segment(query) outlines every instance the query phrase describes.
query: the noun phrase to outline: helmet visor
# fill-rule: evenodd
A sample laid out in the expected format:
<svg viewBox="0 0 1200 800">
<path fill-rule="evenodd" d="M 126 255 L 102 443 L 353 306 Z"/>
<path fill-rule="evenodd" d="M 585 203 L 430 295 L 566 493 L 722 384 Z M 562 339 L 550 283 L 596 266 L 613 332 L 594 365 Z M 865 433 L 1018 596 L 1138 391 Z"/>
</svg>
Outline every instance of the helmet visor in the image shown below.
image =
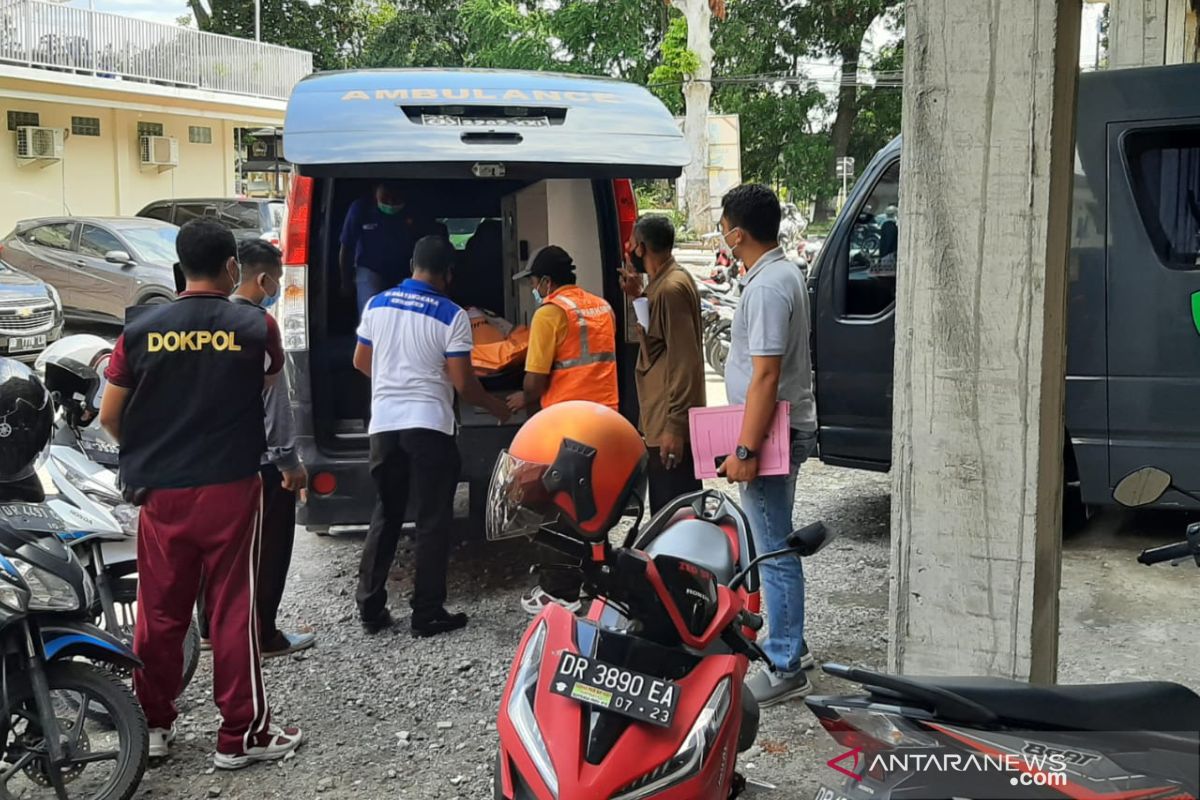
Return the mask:
<svg viewBox="0 0 1200 800">
<path fill-rule="evenodd" d="M 504 450 L 498 455 L 489 486 L 486 514 L 486 537 L 492 541 L 531 535 L 557 518 L 558 513 L 542 480 L 548 465 L 524 461 Z"/>
</svg>

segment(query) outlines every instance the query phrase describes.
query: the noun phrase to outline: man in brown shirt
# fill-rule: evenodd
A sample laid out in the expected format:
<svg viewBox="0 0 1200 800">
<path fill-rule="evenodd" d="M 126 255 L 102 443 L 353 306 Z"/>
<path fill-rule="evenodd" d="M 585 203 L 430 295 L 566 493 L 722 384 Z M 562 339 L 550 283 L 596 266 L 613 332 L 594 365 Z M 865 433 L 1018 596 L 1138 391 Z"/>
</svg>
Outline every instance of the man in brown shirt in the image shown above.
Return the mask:
<svg viewBox="0 0 1200 800">
<path fill-rule="evenodd" d="M 669 218 L 649 214 L 639 219 L 627 244 L 628 264 L 622 272 L 624 292 L 632 299 L 638 322 L 640 352 L 635 375 L 640 405 L 640 428 L 650 449 L 649 478 L 649 506 L 653 514 L 679 495 L 699 490 L 689 443 L 689 409 L 705 405 L 705 383 L 699 298 L 693 278 L 673 258 L 675 231 Z M 642 273 L 650 275 L 644 290 Z"/>
</svg>

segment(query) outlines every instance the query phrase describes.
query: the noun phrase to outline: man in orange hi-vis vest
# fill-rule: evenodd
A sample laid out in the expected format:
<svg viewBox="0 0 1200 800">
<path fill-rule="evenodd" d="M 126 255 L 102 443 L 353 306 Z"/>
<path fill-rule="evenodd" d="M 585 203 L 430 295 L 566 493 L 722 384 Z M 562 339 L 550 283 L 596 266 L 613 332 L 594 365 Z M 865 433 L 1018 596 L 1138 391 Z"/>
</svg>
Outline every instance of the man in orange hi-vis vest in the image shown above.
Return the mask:
<svg viewBox="0 0 1200 800">
<path fill-rule="evenodd" d="M 616 325 L 614 311 L 605 300 L 575 285 L 575 266 L 570 255 L 561 247 L 550 245 L 536 252 L 529 262 L 528 268 L 514 276 L 514 280 L 530 279 L 532 295 L 539 306 L 531 319 L 523 391 L 509 396 L 508 403 L 511 410 L 542 408 L 565 401 L 584 400 L 600 403 L 618 411 L 619 400 L 616 361 Z M 522 607 L 534 616 L 550 603 L 557 603 L 574 612 L 579 610 L 580 577 L 552 551 L 547 551 L 539 583 L 522 597 Z"/>
</svg>

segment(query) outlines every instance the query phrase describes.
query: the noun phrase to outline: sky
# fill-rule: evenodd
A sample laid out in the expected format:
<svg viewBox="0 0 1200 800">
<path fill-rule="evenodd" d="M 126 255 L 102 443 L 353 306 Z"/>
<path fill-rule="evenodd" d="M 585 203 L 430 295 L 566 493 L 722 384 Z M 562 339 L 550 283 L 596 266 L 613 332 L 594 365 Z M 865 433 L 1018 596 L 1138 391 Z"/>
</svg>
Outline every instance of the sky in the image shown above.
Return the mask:
<svg viewBox="0 0 1200 800">
<path fill-rule="evenodd" d="M 177 18 L 189 13 L 186 0 L 71 0 L 66 4 L 73 7 L 86 8 L 94 6 L 95 10 L 118 14 L 163 23 L 174 24 Z"/>
</svg>

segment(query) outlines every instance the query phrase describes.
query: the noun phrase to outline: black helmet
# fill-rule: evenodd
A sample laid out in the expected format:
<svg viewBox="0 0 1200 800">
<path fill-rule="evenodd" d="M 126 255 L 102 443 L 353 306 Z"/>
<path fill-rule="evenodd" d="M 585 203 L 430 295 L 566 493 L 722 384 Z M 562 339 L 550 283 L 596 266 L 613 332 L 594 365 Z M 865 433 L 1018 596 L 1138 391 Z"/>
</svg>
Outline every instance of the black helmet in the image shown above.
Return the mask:
<svg viewBox="0 0 1200 800">
<path fill-rule="evenodd" d="M 54 407 L 49 393 L 42 382 L 30 368 L 12 359 L 0 358 L 0 483 L 11 483 L 24 480 L 33 476 L 51 437 L 54 421 Z"/>
</svg>

